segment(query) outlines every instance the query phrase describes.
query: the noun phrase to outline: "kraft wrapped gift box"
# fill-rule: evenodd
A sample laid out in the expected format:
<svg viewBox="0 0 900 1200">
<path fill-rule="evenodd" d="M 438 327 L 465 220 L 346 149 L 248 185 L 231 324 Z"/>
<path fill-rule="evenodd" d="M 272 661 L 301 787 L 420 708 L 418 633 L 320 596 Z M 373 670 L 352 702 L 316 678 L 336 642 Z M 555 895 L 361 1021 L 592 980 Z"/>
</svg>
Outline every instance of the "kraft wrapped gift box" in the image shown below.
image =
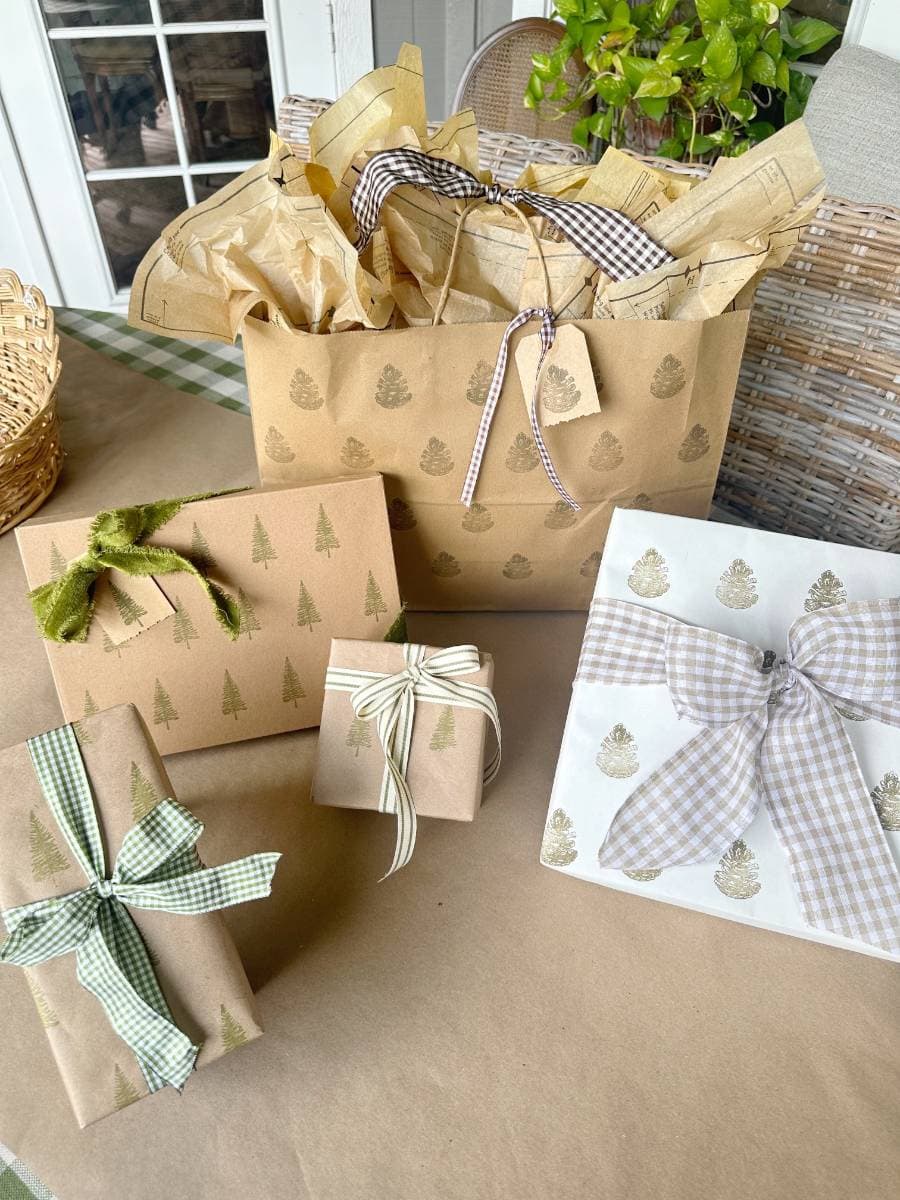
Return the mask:
<svg viewBox="0 0 900 1200">
<path fill-rule="evenodd" d="M 593 882 L 738 921 L 882 957 L 897 957 L 868 943 L 807 925 L 799 907 L 787 856 L 777 836 L 765 797 L 751 825 L 721 856 L 701 863 L 626 871 L 599 866 L 598 855 L 617 812 L 632 792 L 703 728 L 677 716 L 667 684 L 602 683 L 590 678 L 590 661 L 602 660 L 607 646 L 589 621 L 561 748 L 541 850 L 541 862 L 557 870 Z M 882 599 L 900 596 L 900 556 L 731 526 L 621 509 L 614 514 L 593 598 L 625 601 L 784 654 L 791 624 L 802 615 L 849 601 Z M 873 719 L 850 719 L 845 707 L 840 719 L 857 758 L 891 856 L 900 864 L 900 729 Z M 894 689 L 894 703 L 900 696 L 900 679 Z"/>
<path fill-rule="evenodd" d="M 225 634 L 197 580 L 185 572 L 144 579 L 110 571 L 97 582 L 97 610 L 85 643 L 44 642 L 65 717 L 70 721 L 124 701 L 138 705 L 163 755 L 318 725 L 322 708 L 324 676 L 332 635 L 381 639 L 401 610 L 381 476 L 373 474 L 229 494 L 188 503 L 146 543 L 171 547 L 188 557 L 239 602 L 241 616 L 240 634 L 234 642 Z M 64 572 L 67 561 L 84 552 L 91 517 L 31 521 L 16 530 L 28 584 L 33 588 Z"/>
<path fill-rule="evenodd" d="M 203 1067 L 262 1033 L 250 986 L 220 911 L 189 916 L 129 907 L 130 914 L 146 946 L 160 986 L 178 1027 L 201 1047 L 196 1067 Z M 22 987 L 28 985 L 79 1125 L 85 1126 L 149 1094 L 135 1054 L 115 1032 L 98 999 L 78 983 L 74 955 L 69 953 L 28 968 L 4 965 L 0 969 L 23 971 Z M 84 889 L 87 882 L 47 804 L 26 743 L 0 753 L 3 802 L 0 806 L 0 910 Z M 126 832 L 162 798 L 177 799 L 146 727 L 133 705 L 122 705 L 79 721 L 75 731 L 97 814 L 108 870 L 114 863 Z"/>
</svg>

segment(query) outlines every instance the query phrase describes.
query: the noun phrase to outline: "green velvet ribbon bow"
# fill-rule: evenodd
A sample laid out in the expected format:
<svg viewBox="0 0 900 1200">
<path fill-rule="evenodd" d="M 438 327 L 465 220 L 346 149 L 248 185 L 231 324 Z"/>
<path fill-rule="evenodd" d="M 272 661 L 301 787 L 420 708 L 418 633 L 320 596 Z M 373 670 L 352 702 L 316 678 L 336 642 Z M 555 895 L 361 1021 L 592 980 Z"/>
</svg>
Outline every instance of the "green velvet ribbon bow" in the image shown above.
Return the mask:
<svg viewBox="0 0 900 1200">
<path fill-rule="evenodd" d="M 82 642 L 86 640 L 94 612 L 96 582 L 105 570 L 115 569 L 132 576 L 152 576 L 183 572 L 194 575 L 211 601 L 217 619 L 232 641 L 239 635 L 240 612 L 236 601 L 214 583 L 188 558 L 171 548 L 143 544 L 145 540 L 174 517 L 185 504 L 245 490 L 241 488 L 225 492 L 206 493 L 98 512 L 91 523 L 86 553 L 71 562 L 61 577 L 35 588 L 29 595 L 42 638 L 57 642 Z"/>
</svg>

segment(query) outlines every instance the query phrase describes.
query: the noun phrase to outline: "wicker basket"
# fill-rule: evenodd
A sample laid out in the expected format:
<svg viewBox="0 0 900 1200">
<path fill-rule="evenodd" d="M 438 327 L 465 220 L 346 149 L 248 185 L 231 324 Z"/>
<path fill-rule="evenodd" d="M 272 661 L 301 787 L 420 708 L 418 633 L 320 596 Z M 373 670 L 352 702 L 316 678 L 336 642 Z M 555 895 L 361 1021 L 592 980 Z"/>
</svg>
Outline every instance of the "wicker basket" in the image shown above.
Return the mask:
<svg viewBox="0 0 900 1200">
<path fill-rule="evenodd" d="M 537 140 L 518 134 L 479 130 L 479 151 L 481 168 L 490 170 L 494 179 L 504 185 L 512 185 L 528 163 L 582 163 L 590 161 L 587 153 L 575 145 L 549 140 Z M 305 160 L 308 156 L 308 130 L 311 123 L 332 102 L 298 95 L 289 95 L 280 103 L 277 124 L 279 136 L 289 143 L 297 156 Z M 434 133 L 440 126 L 431 124 L 428 131 Z"/>
<path fill-rule="evenodd" d="M 53 314 L 38 288 L 24 287 L 14 271 L 0 268 L 0 535 L 34 512 L 52 492 L 60 471 L 62 459 L 56 403 L 56 389 L 60 368 Z"/>
</svg>

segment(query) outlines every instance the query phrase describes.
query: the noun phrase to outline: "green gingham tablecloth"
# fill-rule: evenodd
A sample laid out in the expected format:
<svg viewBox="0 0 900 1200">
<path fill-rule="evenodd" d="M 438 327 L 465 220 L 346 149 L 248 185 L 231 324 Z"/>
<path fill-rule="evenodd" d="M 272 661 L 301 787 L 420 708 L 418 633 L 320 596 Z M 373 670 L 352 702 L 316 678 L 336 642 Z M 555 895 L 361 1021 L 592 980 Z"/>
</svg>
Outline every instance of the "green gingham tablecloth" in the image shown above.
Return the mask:
<svg viewBox="0 0 900 1200">
<path fill-rule="evenodd" d="M 55 1196 L 46 1188 L 27 1166 L 0 1142 L 0 1200 L 56 1200 Z"/>
</svg>

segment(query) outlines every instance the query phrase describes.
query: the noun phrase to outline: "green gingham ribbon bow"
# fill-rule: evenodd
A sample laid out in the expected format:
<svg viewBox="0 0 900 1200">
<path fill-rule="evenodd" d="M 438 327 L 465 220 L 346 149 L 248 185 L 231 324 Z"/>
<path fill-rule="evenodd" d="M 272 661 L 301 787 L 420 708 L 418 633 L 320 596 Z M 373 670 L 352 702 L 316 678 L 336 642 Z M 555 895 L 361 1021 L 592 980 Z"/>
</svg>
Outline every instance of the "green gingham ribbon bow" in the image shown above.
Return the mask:
<svg viewBox="0 0 900 1200">
<path fill-rule="evenodd" d="M 105 570 L 116 569 L 132 576 L 161 575 L 182 572 L 193 574 L 210 599 L 218 620 L 232 640 L 239 636 L 240 614 L 236 601 L 215 584 L 192 562 L 174 549 L 143 544 L 144 540 L 173 518 L 185 504 L 231 493 L 213 492 L 129 507 L 100 511 L 91 522 L 86 553 L 73 560 L 60 578 L 41 585 L 29 594 L 40 632 L 45 639 L 58 642 L 83 642 L 87 637 L 94 611 L 96 582 Z"/>
<path fill-rule="evenodd" d="M 11 908 L 0 913 L 10 935 L 0 946 L 0 961 L 28 967 L 74 951 L 78 982 L 98 998 L 115 1030 L 135 1054 L 151 1093 L 169 1085 L 181 1090 L 193 1068 L 199 1049 L 175 1024 L 152 967 L 144 942 L 125 905 L 193 916 L 268 895 L 279 854 L 261 853 L 209 869 L 202 866 L 195 848 L 204 825 L 171 799 L 163 799 L 126 834 L 111 876 L 106 876 L 103 843 L 88 779 L 72 727 L 67 725 L 30 740 L 27 744 L 44 796 L 75 858 L 90 883 L 81 890 Z"/>
<path fill-rule="evenodd" d="M 326 674 L 326 689 L 349 692 L 354 712 L 364 720 L 374 719 L 385 757 L 378 812 L 397 812 L 397 839 L 393 861 L 386 878 L 411 860 L 416 838 L 416 811 L 406 775 L 412 740 L 416 701 L 464 707 L 481 711 L 492 723 L 497 742 L 495 754 L 485 768 L 483 781 L 486 786 L 499 772 L 501 752 L 501 732 L 496 701 L 488 688 L 456 678 L 479 671 L 481 663 L 478 649 L 473 645 L 460 645 L 439 650 L 426 659 L 426 646 L 408 643 L 403 646 L 405 666 L 402 671 L 389 675 L 351 668 L 329 667 Z"/>
</svg>

